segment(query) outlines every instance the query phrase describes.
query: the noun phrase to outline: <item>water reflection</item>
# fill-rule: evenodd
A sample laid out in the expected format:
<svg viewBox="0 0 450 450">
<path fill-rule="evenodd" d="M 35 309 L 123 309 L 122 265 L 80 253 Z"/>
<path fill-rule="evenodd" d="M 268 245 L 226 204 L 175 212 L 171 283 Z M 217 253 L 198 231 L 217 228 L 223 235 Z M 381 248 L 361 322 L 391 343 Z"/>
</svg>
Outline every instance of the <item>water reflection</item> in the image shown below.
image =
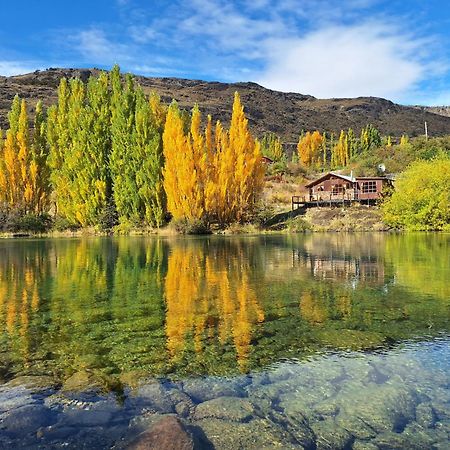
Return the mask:
<svg viewBox="0 0 450 450">
<path fill-rule="evenodd" d="M 240 242 L 227 242 L 223 245 L 215 245 L 208 249 L 208 242 L 187 241 L 178 243 L 172 247 L 169 255 L 165 289 L 165 297 L 167 304 L 166 326 L 168 351 L 172 359 L 181 359 L 185 348 L 192 343 L 196 353 L 202 358 L 205 351 L 205 340 L 216 340 L 222 347 L 231 343 L 235 348 L 237 361 L 242 370 L 246 369 L 252 335 L 255 325 L 264 321 L 264 311 L 257 299 L 256 284 L 252 279 L 252 265 L 256 262 L 250 247 Z"/>
<path fill-rule="evenodd" d="M 8 241 L 0 242 L 0 377 L 10 378 L 16 374 L 48 374 L 63 380 L 83 367 L 107 374 L 119 374 L 138 369 L 154 375 L 225 374 L 255 370 L 286 357 L 300 358 L 328 348 L 361 349 L 379 348 L 407 339 L 423 339 L 449 330 L 450 287 L 449 237 L 444 235 L 325 235 L 173 239 L 138 238 Z"/>
</svg>

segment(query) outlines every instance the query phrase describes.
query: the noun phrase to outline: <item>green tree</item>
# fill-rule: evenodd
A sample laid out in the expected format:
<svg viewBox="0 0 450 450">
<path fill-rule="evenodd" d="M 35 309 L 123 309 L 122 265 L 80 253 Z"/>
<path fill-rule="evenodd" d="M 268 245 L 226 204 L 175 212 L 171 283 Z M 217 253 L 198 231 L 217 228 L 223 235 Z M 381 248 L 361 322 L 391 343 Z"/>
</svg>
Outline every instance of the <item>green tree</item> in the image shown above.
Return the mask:
<svg viewBox="0 0 450 450">
<path fill-rule="evenodd" d="M 134 136 L 134 149 L 136 164 L 136 183 L 140 204 L 140 217 L 150 224 L 158 227 L 162 224 L 165 211 L 165 200 L 162 171 L 163 163 L 161 127 L 159 123 L 159 117 L 154 115 L 154 111 L 158 112 L 162 109 L 156 105 L 154 96 L 149 102 L 140 87 L 136 91 L 135 125 Z"/>
<path fill-rule="evenodd" d="M 136 179 L 136 159 L 134 155 L 134 146 L 135 108 L 136 98 L 134 81 L 131 75 L 127 74 L 125 78 L 125 84 L 122 83 L 119 67 L 116 65 L 113 69 L 110 74 L 112 92 L 111 103 L 111 130 L 112 150 L 111 154 L 110 165 L 112 180 L 114 201 L 119 215 L 120 222 L 139 222 L 139 210 L 140 201 Z"/>
<path fill-rule="evenodd" d="M 410 230 L 450 230 L 450 157 L 444 155 L 431 161 L 414 161 L 395 184 L 395 190 L 391 197 L 386 200 L 383 206 L 384 219 L 389 225 Z"/>
</svg>

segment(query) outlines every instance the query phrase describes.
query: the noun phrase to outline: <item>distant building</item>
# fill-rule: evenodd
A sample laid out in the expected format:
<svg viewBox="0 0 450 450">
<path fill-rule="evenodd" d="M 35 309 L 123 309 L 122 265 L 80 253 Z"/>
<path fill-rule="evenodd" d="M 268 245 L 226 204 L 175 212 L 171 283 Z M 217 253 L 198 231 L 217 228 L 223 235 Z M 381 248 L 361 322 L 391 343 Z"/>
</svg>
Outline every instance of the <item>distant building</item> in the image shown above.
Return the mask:
<svg viewBox="0 0 450 450">
<path fill-rule="evenodd" d="M 262 156 L 262 162 L 268 165 L 273 164 L 274 161 L 270 158 L 266 156 Z"/>
<path fill-rule="evenodd" d="M 308 194 L 302 198 L 298 196 L 294 196 L 292 200 L 293 205 L 310 204 L 313 203 L 317 205 L 350 202 L 356 202 L 372 204 L 382 197 L 383 190 L 388 186 L 392 186 L 393 180 L 393 176 L 354 177 L 353 173 L 348 176 L 335 172 L 330 172 L 305 185 L 308 190 Z"/>
</svg>

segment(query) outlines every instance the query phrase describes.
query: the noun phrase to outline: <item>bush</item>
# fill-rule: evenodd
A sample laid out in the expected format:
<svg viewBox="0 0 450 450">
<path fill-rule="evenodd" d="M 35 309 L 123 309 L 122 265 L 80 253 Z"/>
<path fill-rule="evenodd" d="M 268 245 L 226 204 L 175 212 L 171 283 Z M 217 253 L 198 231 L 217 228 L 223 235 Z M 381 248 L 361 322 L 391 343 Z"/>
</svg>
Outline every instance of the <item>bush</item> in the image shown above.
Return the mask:
<svg viewBox="0 0 450 450">
<path fill-rule="evenodd" d="M 109 202 L 103 209 L 100 215 L 99 220 L 99 227 L 100 231 L 109 231 L 115 228 L 119 223 L 119 217 L 114 202 Z"/>
<path fill-rule="evenodd" d="M 72 222 L 71 222 L 65 218 L 61 217 L 58 216 L 55 220 L 53 225 L 54 229 L 61 232 L 64 231 L 73 231 L 71 232 L 78 230 L 81 226 Z"/>
<path fill-rule="evenodd" d="M 292 233 L 298 233 L 303 232 L 310 231 L 312 228 L 311 224 L 306 221 L 306 220 L 300 217 L 299 217 L 288 220 L 286 223 L 288 231 Z"/>
<path fill-rule="evenodd" d="M 199 219 L 179 219 L 172 221 L 173 225 L 178 233 L 192 235 L 210 234 L 210 229 L 208 224 L 204 221 Z"/>
<path fill-rule="evenodd" d="M 52 225 L 52 221 L 51 217 L 47 214 L 38 214 L 40 215 L 32 214 L 26 214 L 26 215 L 18 217 L 14 226 L 15 229 L 12 231 L 25 231 L 35 233 L 43 233 L 51 229 Z"/>
<path fill-rule="evenodd" d="M 391 226 L 408 230 L 450 230 L 450 158 L 443 155 L 437 159 L 429 161 L 416 161 L 405 171 L 395 185 L 395 190 L 391 197 L 386 199 L 382 207 L 385 222 Z"/>
</svg>

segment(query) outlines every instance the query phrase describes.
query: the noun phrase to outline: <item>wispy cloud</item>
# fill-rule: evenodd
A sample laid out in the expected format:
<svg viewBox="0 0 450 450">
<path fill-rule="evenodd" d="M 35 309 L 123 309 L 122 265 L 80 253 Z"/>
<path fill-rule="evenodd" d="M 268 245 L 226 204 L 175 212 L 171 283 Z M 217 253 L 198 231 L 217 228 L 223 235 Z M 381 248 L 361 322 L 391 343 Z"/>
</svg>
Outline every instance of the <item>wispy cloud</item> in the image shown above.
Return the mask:
<svg viewBox="0 0 450 450">
<path fill-rule="evenodd" d="M 69 36 L 69 41 L 72 42 L 75 48 L 84 59 L 88 61 L 95 61 L 99 64 L 113 64 L 118 61 L 123 60 L 127 61 L 134 56 L 129 44 L 116 41 L 108 37 L 105 31 L 99 28 L 89 28 L 91 29 L 82 30 Z"/>
<path fill-rule="evenodd" d="M 31 72 L 37 69 L 42 69 L 43 67 L 41 63 L 22 61 L 18 61 L 0 60 L 0 75 L 6 76 L 10 76 L 22 74 Z"/>
<path fill-rule="evenodd" d="M 421 54 L 421 50 L 424 46 L 423 40 L 376 21 L 356 25 L 328 27 L 314 31 L 296 39 L 273 40 L 267 47 L 267 57 L 266 68 L 256 80 L 262 84 L 274 89 L 307 93 L 320 97 L 333 97 L 340 96 L 349 97 L 362 95 L 379 96 L 400 99 L 420 82 L 431 69 L 431 63 L 426 61 Z"/>
</svg>

